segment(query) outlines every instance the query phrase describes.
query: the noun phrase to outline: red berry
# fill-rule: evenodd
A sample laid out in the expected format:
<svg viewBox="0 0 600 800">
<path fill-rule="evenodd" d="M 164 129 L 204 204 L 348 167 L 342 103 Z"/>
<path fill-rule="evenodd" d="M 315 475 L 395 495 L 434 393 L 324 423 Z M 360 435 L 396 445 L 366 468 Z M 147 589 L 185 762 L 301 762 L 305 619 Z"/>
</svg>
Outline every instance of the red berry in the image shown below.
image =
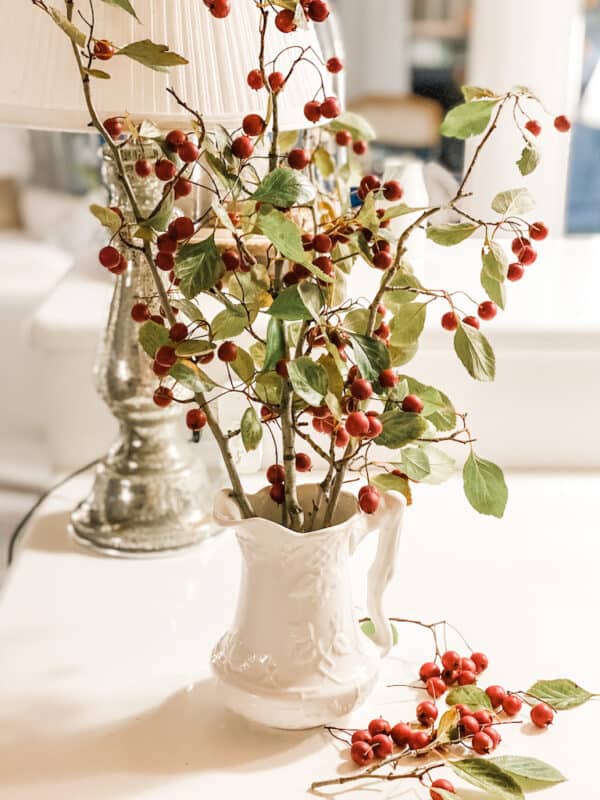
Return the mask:
<svg viewBox="0 0 600 800">
<path fill-rule="evenodd" d="M 313 246 L 315 250 L 320 253 L 329 253 L 333 248 L 333 242 L 330 236 L 326 234 L 321 233 L 316 235 L 313 240 Z"/>
<path fill-rule="evenodd" d="M 108 135 L 113 139 L 117 139 L 121 135 L 123 131 L 123 127 L 122 120 L 117 117 L 112 117 L 104 120 L 103 125 Z"/>
<path fill-rule="evenodd" d="M 368 149 L 368 145 L 366 141 L 362 140 L 358 140 L 353 143 L 353 151 L 355 154 L 360 156 L 365 154 Z"/>
<path fill-rule="evenodd" d="M 193 163 L 197 161 L 200 154 L 200 150 L 194 142 L 187 140 L 178 148 L 178 154 L 181 160 L 186 163 Z"/>
<path fill-rule="evenodd" d="M 164 182 L 170 181 L 175 177 L 177 170 L 175 165 L 169 159 L 163 158 L 156 161 L 155 166 L 155 173 L 158 179 Z"/>
<path fill-rule="evenodd" d="M 232 153 L 238 158 L 243 160 L 249 158 L 252 154 L 254 150 L 254 145 L 249 137 L 244 135 L 245 136 L 240 136 L 233 140 L 231 147 Z"/>
<path fill-rule="evenodd" d="M 488 667 L 489 661 L 487 655 L 481 652 L 476 652 L 471 654 L 471 660 L 475 665 L 477 674 L 481 673 Z"/>
<path fill-rule="evenodd" d="M 95 40 L 93 51 L 94 57 L 102 61 L 107 61 L 111 59 L 115 53 L 115 49 L 108 40 Z"/>
<path fill-rule="evenodd" d="M 103 266 L 109 269 L 116 267 L 118 267 L 121 256 L 120 252 L 115 248 L 111 246 L 104 246 L 99 252 L 99 260 L 102 265 Z"/>
<path fill-rule="evenodd" d="M 188 217 L 183 216 L 175 219 L 172 223 L 169 229 L 173 236 L 178 241 L 182 241 L 190 238 L 194 233 L 194 222 Z"/>
<path fill-rule="evenodd" d="M 371 747 L 371 745 L 363 741 L 357 741 L 351 745 L 351 758 L 358 766 L 364 766 L 374 759 L 374 753 Z"/>
<path fill-rule="evenodd" d="M 165 233 L 160 235 L 157 240 L 157 247 L 160 252 L 171 254 L 175 253 L 177 249 L 177 241 L 175 237 Z"/>
<path fill-rule="evenodd" d="M 279 92 L 284 86 L 285 82 L 285 76 L 280 71 L 276 71 L 271 73 L 268 77 L 268 82 L 272 92 L 275 93 Z"/>
<path fill-rule="evenodd" d="M 170 367 L 166 367 L 160 364 L 155 360 L 153 363 L 152 367 L 154 374 L 160 377 L 164 377 L 170 373 Z"/>
<path fill-rule="evenodd" d="M 296 454 L 295 460 L 296 468 L 299 472 L 306 472 L 311 470 L 312 464 L 311 459 L 308 454 L 300 452 Z"/>
<path fill-rule="evenodd" d="M 143 178 L 147 177 L 151 174 L 153 170 L 153 166 L 151 161 L 147 159 L 138 159 L 135 164 L 135 171 L 138 176 Z"/>
<path fill-rule="evenodd" d="M 514 262 L 509 265 L 507 273 L 507 277 L 509 281 L 515 282 L 519 280 L 523 277 L 525 271 L 523 265 L 517 262 Z"/>
<path fill-rule="evenodd" d="M 174 194 L 176 199 L 188 196 L 191 192 L 193 187 L 192 182 L 185 178 L 179 178 L 174 185 Z"/>
<path fill-rule="evenodd" d="M 466 715 L 461 717 L 460 722 L 461 729 L 464 735 L 470 736 L 474 735 L 479 732 L 481 728 L 480 724 L 477 720 L 474 715 Z"/>
<path fill-rule="evenodd" d="M 446 685 L 441 677 L 432 677 L 427 680 L 426 685 L 426 689 L 428 693 L 431 697 L 435 699 L 443 696 L 447 689 Z"/>
<path fill-rule="evenodd" d="M 358 730 L 352 733 L 351 740 L 352 744 L 358 741 L 366 742 L 370 745 L 372 737 L 367 730 Z"/>
<path fill-rule="evenodd" d="M 140 323 L 147 321 L 150 317 L 150 311 L 148 307 L 145 303 L 138 303 L 134 304 L 131 310 L 131 316 L 134 321 Z"/>
<path fill-rule="evenodd" d="M 459 322 L 458 318 L 455 312 L 449 311 L 442 316 L 441 320 L 441 324 L 444 329 L 448 331 L 454 331 L 457 329 Z"/>
<path fill-rule="evenodd" d="M 560 132 L 567 132 L 571 129 L 571 124 L 568 118 L 564 115 L 560 115 L 555 118 L 554 123 L 554 127 Z"/>
<path fill-rule="evenodd" d="M 509 716 L 514 716 L 520 712 L 522 707 L 522 701 L 520 697 L 514 694 L 508 694 L 503 698 L 502 703 L 502 708 L 505 713 Z"/>
<path fill-rule="evenodd" d="M 458 682 L 459 674 L 460 674 L 458 670 L 444 670 L 441 676 L 448 687 L 454 685 Z"/>
<path fill-rule="evenodd" d="M 478 316 L 482 319 L 488 321 L 492 319 L 496 316 L 497 312 L 497 307 L 495 303 L 491 301 L 483 301 L 478 307 Z"/>
<path fill-rule="evenodd" d="M 328 119 L 333 119 L 340 115 L 342 110 L 339 102 L 336 97 L 331 96 L 326 98 L 321 104 L 320 109 L 322 116 Z"/>
<path fill-rule="evenodd" d="M 470 707 L 464 704 L 457 704 L 453 707 L 460 713 L 462 719 L 463 716 L 468 716 L 472 715 L 472 711 Z"/>
<path fill-rule="evenodd" d="M 169 388 L 164 386 L 159 386 L 155 391 L 153 396 L 153 400 L 156 405 L 162 408 L 167 407 L 172 402 L 173 398 L 172 392 Z"/>
<path fill-rule="evenodd" d="M 228 16 L 230 12 L 230 4 L 229 0 L 211 0 L 209 8 L 210 13 L 216 18 L 224 18 Z"/>
<path fill-rule="evenodd" d="M 162 345 L 157 351 L 155 355 L 155 360 L 163 366 L 171 367 L 176 363 L 177 359 L 176 353 L 174 348 L 168 345 Z"/>
<path fill-rule="evenodd" d="M 274 484 L 280 483 L 284 483 L 285 479 L 285 471 L 283 466 L 279 464 L 273 464 L 267 469 L 266 476 L 269 483 Z"/>
<path fill-rule="evenodd" d="M 387 323 L 382 321 L 378 327 L 374 332 L 374 336 L 386 340 L 390 337 L 391 329 Z"/>
<path fill-rule="evenodd" d="M 367 175 L 362 178 L 360 184 L 360 188 L 364 193 L 365 195 L 380 188 L 380 182 L 378 178 L 374 175 Z"/>
<path fill-rule="evenodd" d="M 493 720 L 493 716 L 490 712 L 485 709 L 479 709 L 474 712 L 473 716 L 481 726 L 492 724 Z"/>
<path fill-rule="evenodd" d="M 397 723 L 391 730 L 390 735 L 397 746 L 402 747 L 407 746 L 412 734 L 412 729 L 407 723 Z"/>
<path fill-rule="evenodd" d="M 460 686 L 471 685 L 476 683 L 476 672 L 469 670 L 460 670 L 458 677 L 458 682 Z"/>
<path fill-rule="evenodd" d="M 380 759 L 388 757 L 393 752 L 393 742 L 389 735 L 381 734 L 376 734 L 372 740 L 372 746 L 374 750 L 376 758 Z"/>
<path fill-rule="evenodd" d="M 474 662 L 469 658 L 461 658 L 459 668 L 465 671 L 476 672 L 476 666 Z"/>
<path fill-rule="evenodd" d="M 321 119 L 321 104 L 316 101 L 310 101 L 305 104 L 304 109 L 304 115 L 308 121 L 315 123 Z"/>
<path fill-rule="evenodd" d="M 305 168 L 310 161 L 310 157 L 304 149 L 300 148 L 295 148 L 289 152 L 287 160 L 290 167 L 297 170 L 301 170 Z"/>
<path fill-rule="evenodd" d="M 396 201 L 401 199 L 404 193 L 402 188 L 399 182 L 395 180 L 384 182 L 383 187 L 383 192 L 384 198 L 388 201 Z"/>
<path fill-rule="evenodd" d="M 430 677 L 438 677 L 442 674 L 439 666 L 433 662 L 425 662 L 420 668 L 419 673 L 419 677 L 423 682 L 427 681 Z"/>
<path fill-rule="evenodd" d="M 283 483 L 276 483 L 271 486 L 269 493 L 271 498 L 275 503 L 280 504 L 284 503 L 285 497 L 285 488 Z"/>
<path fill-rule="evenodd" d="M 373 265 L 377 268 L 383 270 L 389 269 L 392 265 L 394 260 L 391 254 L 385 251 L 376 252 L 373 256 Z"/>
<path fill-rule="evenodd" d="M 374 736 L 378 734 L 382 734 L 390 735 L 391 727 L 388 721 L 382 718 L 375 718 L 370 721 L 368 726 L 368 730 L 371 736 Z"/>
<path fill-rule="evenodd" d="M 490 725 L 489 725 L 484 728 L 486 734 L 492 739 L 493 745 L 493 749 L 495 749 L 501 741 L 501 736 L 497 729 Z"/>
<path fill-rule="evenodd" d="M 373 392 L 371 383 L 367 380 L 362 378 L 354 380 L 350 388 L 351 393 L 353 397 L 359 400 L 366 400 L 372 396 Z"/>
<path fill-rule="evenodd" d="M 350 439 L 350 436 L 348 432 L 344 427 L 341 427 L 336 431 L 335 446 L 339 448 L 343 448 L 346 447 Z"/>
<path fill-rule="evenodd" d="M 363 512 L 368 514 L 375 513 L 379 505 L 380 499 L 380 492 L 375 486 L 369 486 L 367 491 L 362 494 L 359 498 L 359 507 Z"/>
<path fill-rule="evenodd" d="M 536 137 L 540 134 L 542 130 L 542 125 L 536 120 L 529 120 L 525 125 L 525 127 L 532 135 Z"/>
<path fill-rule="evenodd" d="M 554 716 L 553 709 L 547 704 L 542 702 L 534 706 L 531 710 L 530 717 L 533 724 L 540 728 L 544 728 L 548 726 L 553 722 Z"/>
<path fill-rule="evenodd" d="M 523 248 L 530 246 L 531 243 L 529 239 L 520 236 L 513 239 L 511 245 L 512 252 L 517 256 Z"/>
<path fill-rule="evenodd" d="M 266 127 L 265 121 L 259 114 L 250 114 L 245 116 L 242 123 L 242 128 L 247 135 L 256 137 L 261 135 L 264 131 Z"/>
<path fill-rule="evenodd" d="M 238 348 L 233 342 L 229 341 L 224 341 L 219 347 L 217 351 L 217 355 L 220 360 L 224 362 L 229 363 L 235 361 L 237 357 L 238 352 Z"/>
<path fill-rule="evenodd" d="M 228 249 L 221 253 L 221 257 L 227 270 L 234 271 L 239 268 L 240 264 L 240 259 L 239 255 L 237 251 L 232 249 Z"/>
<path fill-rule="evenodd" d="M 395 372 L 391 369 L 384 369 L 379 375 L 379 382 L 383 388 L 392 388 L 397 385 L 399 379 Z"/>
<path fill-rule="evenodd" d="M 186 423 L 188 428 L 192 430 L 200 430 L 207 424 L 207 418 L 205 412 L 198 408 L 188 410 L 186 417 Z"/>
<path fill-rule="evenodd" d="M 424 405 L 422 401 L 419 397 L 415 395 L 409 394 L 403 399 L 402 404 L 402 410 L 406 412 L 419 414 L 423 411 Z"/>
<path fill-rule="evenodd" d="M 472 327 L 476 329 L 480 329 L 480 324 L 478 319 L 476 317 L 472 316 L 465 316 L 462 321 L 463 323 Z"/>
<path fill-rule="evenodd" d="M 173 270 L 174 266 L 174 259 L 172 255 L 164 252 L 159 252 L 156 257 L 155 260 L 156 265 L 163 271 L 169 272 Z"/>
<path fill-rule="evenodd" d="M 495 747 L 492 738 L 488 734 L 483 731 L 480 731 L 473 736 L 472 743 L 473 750 L 480 755 L 486 755 Z"/>
<path fill-rule="evenodd" d="M 529 228 L 529 234 L 531 238 L 536 241 L 541 241 L 545 239 L 549 234 L 549 230 L 547 226 L 542 222 L 537 221 L 531 224 Z"/>
<path fill-rule="evenodd" d="M 423 702 L 419 703 L 416 709 L 416 716 L 421 725 L 426 726 L 431 726 L 438 716 L 438 710 L 436 705 L 428 700 Z"/>
<path fill-rule="evenodd" d="M 177 321 L 170 329 L 169 335 L 171 340 L 175 342 L 179 342 L 184 340 L 188 334 L 188 327 L 183 323 Z"/>
<path fill-rule="evenodd" d="M 446 651 L 442 656 L 441 660 L 444 668 L 448 670 L 454 670 L 459 668 L 460 664 L 460 655 L 455 651 Z"/>
<path fill-rule="evenodd" d="M 437 792 L 433 791 L 436 788 L 442 789 L 450 793 L 455 793 L 456 791 L 452 783 L 445 779 L 436 779 L 432 784 L 430 790 L 430 796 L 431 800 L 443 800 L 442 796 Z"/>
<path fill-rule="evenodd" d="M 283 9 L 276 14 L 275 21 L 276 26 L 282 33 L 292 33 L 297 27 L 295 20 L 295 12 L 289 9 Z"/>
<path fill-rule="evenodd" d="M 420 750 L 426 747 L 431 741 L 431 735 L 425 731 L 413 730 L 409 739 L 408 744 L 411 750 Z"/>
<path fill-rule="evenodd" d="M 352 436 L 358 438 L 367 435 L 369 428 L 369 418 L 362 412 L 353 412 L 348 415 L 345 425 L 347 432 Z"/>
<path fill-rule="evenodd" d="M 330 12 L 326 3 L 321 0 L 311 0 L 307 7 L 307 12 L 310 19 L 316 22 L 324 22 L 328 17 Z"/>
<path fill-rule="evenodd" d="M 344 67 L 342 62 L 339 58 L 334 56 L 328 59 L 326 63 L 326 67 L 329 72 L 333 74 L 336 74 L 342 71 Z"/>
<path fill-rule="evenodd" d="M 368 416 L 369 422 L 369 428 L 367 434 L 367 438 L 376 438 L 382 433 L 383 429 L 383 425 L 379 418 L 369 412 Z"/>
<path fill-rule="evenodd" d="M 247 76 L 247 82 L 250 87 L 251 88 L 257 91 L 264 87 L 264 83 L 261 71 L 258 69 L 254 69 L 249 72 Z"/>
<path fill-rule="evenodd" d="M 489 698 L 493 708 L 497 708 L 502 705 L 502 703 L 507 694 L 503 687 L 496 685 L 492 685 L 487 687 L 485 691 Z"/>
<path fill-rule="evenodd" d="M 537 253 L 534 248 L 530 246 L 526 246 L 519 251 L 518 256 L 519 262 L 525 266 L 533 264 L 537 258 Z"/>
<path fill-rule="evenodd" d="M 185 132 L 176 128 L 168 133 L 165 140 L 167 147 L 170 151 L 175 152 L 187 141 L 187 136 Z"/>
</svg>

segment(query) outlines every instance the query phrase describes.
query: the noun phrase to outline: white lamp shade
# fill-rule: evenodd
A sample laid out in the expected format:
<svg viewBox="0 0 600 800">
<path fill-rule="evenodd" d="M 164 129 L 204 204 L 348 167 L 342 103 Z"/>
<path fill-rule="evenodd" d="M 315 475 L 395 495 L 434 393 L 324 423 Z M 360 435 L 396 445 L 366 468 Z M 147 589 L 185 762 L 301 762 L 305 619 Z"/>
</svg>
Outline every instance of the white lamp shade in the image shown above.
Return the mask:
<svg viewBox="0 0 600 800">
<path fill-rule="evenodd" d="M 188 59 L 189 64 L 170 68 L 168 73 L 154 71 L 124 56 L 116 56 L 108 62 L 96 61 L 93 66 L 111 73 L 112 80 L 92 79 L 94 101 L 101 118 L 130 113 L 135 120 L 148 119 L 165 130 L 191 118 L 165 90 L 170 86 L 194 109 L 201 113 L 209 127 L 219 123 L 230 129 L 237 128 L 245 114 L 254 112 L 265 115 L 267 92 L 250 90 L 246 82 L 247 73 L 258 66 L 259 40 L 259 12 L 250 0 L 233 0 L 231 14 L 225 19 L 214 19 L 201 0 L 137 0 L 134 5 L 142 23 L 120 9 L 95 0 L 95 37 L 109 40 L 119 47 L 145 38 L 164 45 Z M 10 20 L 10 33 L 4 38 L 0 54 L 0 123 L 30 128 L 70 131 L 88 131 L 89 115 L 85 106 L 81 84 L 70 41 L 48 16 L 28 0 L 0 0 L 0 19 Z M 318 69 L 303 61 L 295 69 L 292 77 L 280 95 L 280 129 L 287 130 L 306 127 L 302 106 L 319 91 L 321 80 Z M 277 30 L 270 14 L 266 52 L 267 61 L 291 46 L 312 47 L 317 55 L 309 53 L 311 60 L 319 65 L 320 50 L 313 26 L 286 35 Z M 285 74 L 300 51 L 294 47 L 279 57 L 275 68 Z M 89 3 L 76 0 L 75 7 L 89 17 Z M 75 13 L 73 22 L 86 29 Z"/>
</svg>

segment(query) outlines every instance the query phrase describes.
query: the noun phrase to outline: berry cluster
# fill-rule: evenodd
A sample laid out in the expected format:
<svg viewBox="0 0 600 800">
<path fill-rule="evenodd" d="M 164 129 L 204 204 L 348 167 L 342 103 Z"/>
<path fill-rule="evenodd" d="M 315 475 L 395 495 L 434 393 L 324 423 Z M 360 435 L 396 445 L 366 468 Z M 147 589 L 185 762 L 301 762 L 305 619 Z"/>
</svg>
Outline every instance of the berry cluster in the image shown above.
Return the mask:
<svg viewBox="0 0 600 800">
<path fill-rule="evenodd" d="M 285 497 L 285 468 L 280 464 L 274 464 L 267 468 L 266 474 L 267 480 L 271 485 L 270 492 L 270 496 L 273 501 L 278 504 L 283 504 Z M 303 452 L 297 452 L 295 456 L 295 467 L 298 472 L 309 472 L 312 468 L 312 462 L 310 456 Z"/>
</svg>

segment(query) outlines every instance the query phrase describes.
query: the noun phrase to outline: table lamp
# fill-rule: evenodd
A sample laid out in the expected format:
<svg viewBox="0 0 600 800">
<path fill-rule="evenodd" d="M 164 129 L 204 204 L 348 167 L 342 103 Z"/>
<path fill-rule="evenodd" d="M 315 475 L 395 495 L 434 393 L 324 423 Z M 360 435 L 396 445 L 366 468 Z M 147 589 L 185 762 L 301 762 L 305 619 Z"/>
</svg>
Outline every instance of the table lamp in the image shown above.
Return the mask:
<svg viewBox="0 0 600 800">
<path fill-rule="evenodd" d="M 151 400 L 156 381 L 148 358 L 138 349 L 137 326 L 129 313 L 137 298 L 153 294 L 152 278 L 139 257 L 129 255 L 128 269 L 117 277 L 107 325 L 96 366 L 97 385 L 101 395 L 120 424 L 120 437 L 98 466 L 92 491 L 72 514 L 72 531 L 79 540 L 111 554 L 145 555 L 175 550 L 200 541 L 212 530 L 205 473 L 199 466 L 192 446 L 184 442 L 185 432 L 178 409 L 158 409 Z M 94 80 L 94 103 L 102 119 L 128 112 L 136 122 L 147 118 L 164 131 L 179 127 L 189 128 L 190 116 L 166 90 L 171 85 L 193 110 L 201 112 L 209 130 L 220 124 L 232 130 L 239 127 L 244 114 L 265 112 L 266 94 L 253 91 L 246 83 L 246 74 L 257 66 L 259 47 L 259 16 L 252 2 L 234 2 L 228 19 L 214 20 L 200 0 L 141 0 L 134 4 L 141 21 L 106 1 L 95 3 L 95 35 L 121 45 L 146 39 L 165 44 L 190 62 L 166 72 L 153 71 L 125 57 L 114 57 L 107 67 L 113 80 Z M 0 52 L 0 68 L 5 76 L 0 86 L 0 124 L 49 130 L 91 132 L 79 76 L 69 40 L 50 18 L 31 2 L 0 0 L 0 18 L 11 20 L 11 30 Z M 304 128 L 303 103 L 319 89 L 321 77 L 311 64 L 300 63 L 281 97 L 279 107 L 280 130 Z M 277 61 L 278 69 L 286 72 L 297 54 L 293 46 L 312 47 L 318 55 L 319 45 L 312 27 L 284 35 L 271 24 L 266 47 L 266 60 L 285 50 Z M 121 151 L 142 211 L 149 214 L 162 197 L 163 184 L 154 177 L 139 179 L 132 168 L 137 155 L 126 147 Z M 104 177 L 109 193 L 109 205 L 120 205 L 120 185 L 107 149 L 103 149 Z M 75 22 L 79 9 L 85 17 L 91 12 L 88 3 L 75 2 Z"/>
</svg>

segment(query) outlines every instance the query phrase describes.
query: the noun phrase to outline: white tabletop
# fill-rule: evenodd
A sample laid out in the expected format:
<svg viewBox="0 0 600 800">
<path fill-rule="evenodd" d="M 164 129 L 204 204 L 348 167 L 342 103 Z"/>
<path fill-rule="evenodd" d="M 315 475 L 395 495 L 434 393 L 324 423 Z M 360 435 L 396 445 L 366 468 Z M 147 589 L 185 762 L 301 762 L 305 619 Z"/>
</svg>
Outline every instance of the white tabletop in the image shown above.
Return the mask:
<svg viewBox="0 0 600 800">
<path fill-rule="evenodd" d="M 286 732 L 256 728 L 224 711 L 208 666 L 209 650 L 230 619 L 235 599 L 239 557 L 232 534 L 222 534 L 182 557 L 147 560 L 119 560 L 96 556 L 71 543 L 66 532 L 69 509 L 87 486 L 74 481 L 48 502 L 31 527 L 0 600 L 0 798 L 10 800 L 133 800 L 239 800 L 295 800 L 312 796 L 306 790 L 313 780 L 333 777 L 350 768 L 337 744 L 321 731 Z M 417 502 L 407 517 L 398 572 L 388 596 L 389 613 L 429 621 L 445 618 L 457 625 L 476 648 L 488 652 L 491 663 L 484 684 L 500 682 L 512 689 L 525 689 L 538 678 L 570 677 L 592 691 L 600 691 L 600 644 L 598 635 L 600 556 L 598 513 L 600 475 L 510 475 L 511 501 L 505 521 L 481 518 L 468 508 L 457 480 L 436 489 L 417 487 Z M 595 759 L 600 706 L 594 702 L 562 714 L 554 727 L 535 736 L 530 726 L 504 726 L 501 752 L 537 756 L 557 766 L 571 780 L 538 795 L 553 800 L 597 797 L 599 781 Z M 417 664 L 433 655 L 428 633 L 403 625 L 399 645 L 384 666 L 384 682 L 413 680 Z M 411 716 L 419 692 L 381 687 L 352 722 L 362 725 L 381 712 L 394 722 Z M 402 784 L 343 787 L 347 797 L 426 798 L 423 789 Z M 356 558 L 356 604 L 361 601 L 366 550 Z M 467 788 L 461 795 L 467 800 L 482 796 Z"/>
</svg>

